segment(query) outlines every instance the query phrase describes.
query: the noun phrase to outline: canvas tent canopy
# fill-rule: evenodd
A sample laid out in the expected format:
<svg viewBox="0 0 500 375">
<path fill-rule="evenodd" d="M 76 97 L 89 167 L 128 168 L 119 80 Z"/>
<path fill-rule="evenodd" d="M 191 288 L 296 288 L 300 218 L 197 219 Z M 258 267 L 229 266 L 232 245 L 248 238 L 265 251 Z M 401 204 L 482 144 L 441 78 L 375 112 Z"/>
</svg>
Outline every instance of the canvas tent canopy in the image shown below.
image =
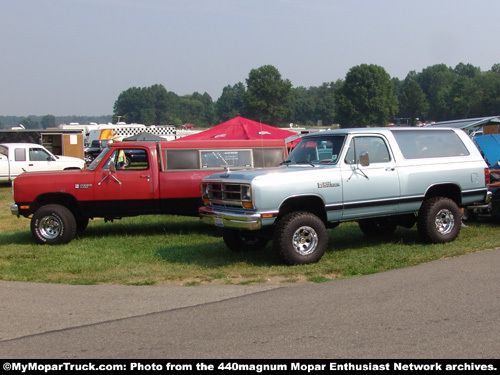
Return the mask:
<svg viewBox="0 0 500 375">
<path fill-rule="evenodd" d="M 286 142 L 288 146 L 295 144 L 298 137 L 297 133 L 289 130 L 279 128 L 248 119 L 239 116 L 234 118 L 213 127 L 205 131 L 179 138 L 183 140 L 207 140 L 226 139 L 233 140 L 250 139 L 254 140 L 263 139 L 282 139 Z"/>
<path fill-rule="evenodd" d="M 123 139 L 123 141 L 164 141 L 167 139 L 166 138 L 147 132 L 143 132 L 139 133 Z"/>
<path fill-rule="evenodd" d="M 497 127 L 497 130 L 500 123 L 500 116 L 490 116 L 488 117 L 472 118 L 438 122 L 428 125 L 432 127 L 447 127 L 458 128 L 466 131 L 472 133 L 482 129 L 486 126 L 490 126 Z"/>
</svg>

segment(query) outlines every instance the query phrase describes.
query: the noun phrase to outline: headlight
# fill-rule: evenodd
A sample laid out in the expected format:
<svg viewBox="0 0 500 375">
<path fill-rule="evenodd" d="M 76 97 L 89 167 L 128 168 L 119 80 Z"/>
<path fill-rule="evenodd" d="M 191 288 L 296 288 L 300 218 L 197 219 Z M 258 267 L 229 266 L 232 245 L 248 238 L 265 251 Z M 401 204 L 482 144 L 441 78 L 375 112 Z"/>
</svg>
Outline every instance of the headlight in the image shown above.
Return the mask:
<svg viewBox="0 0 500 375">
<path fill-rule="evenodd" d="M 241 200 L 244 201 L 250 201 L 252 200 L 251 191 L 251 187 L 248 185 L 242 185 L 241 188 Z"/>
</svg>

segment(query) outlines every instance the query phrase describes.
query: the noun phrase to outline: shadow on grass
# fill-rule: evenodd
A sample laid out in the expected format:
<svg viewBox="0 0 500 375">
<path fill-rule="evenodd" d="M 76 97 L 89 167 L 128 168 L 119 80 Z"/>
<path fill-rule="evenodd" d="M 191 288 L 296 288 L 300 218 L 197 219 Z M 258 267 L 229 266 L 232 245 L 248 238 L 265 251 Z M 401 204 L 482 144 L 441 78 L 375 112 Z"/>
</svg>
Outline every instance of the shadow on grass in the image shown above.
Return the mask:
<svg viewBox="0 0 500 375">
<path fill-rule="evenodd" d="M 254 266 L 271 266 L 280 264 L 274 255 L 271 244 L 265 248 L 257 251 L 235 252 L 226 247 L 222 239 L 219 243 L 210 244 L 199 247 L 178 245 L 158 248 L 155 252 L 158 258 L 169 263 L 189 265 L 197 265 L 206 268 L 215 269 L 224 266 L 233 266 L 240 263 L 243 265 Z"/>
<path fill-rule="evenodd" d="M 144 222 L 138 222 L 142 219 L 135 218 L 129 222 L 118 220 L 106 223 L 102 220 L 95 223 L 91 223 L 83 233 L 77 233 L 75 240 L 89 238 L 103 238 L 122 235 L 126 233 L 128 237 L 139 236 L 178 235 L 198 235 L 198 234 L 216 237 L 221 236 L 215 228 L 195 220 L 186 219 L 184 220 L 177 218 L 173 221 L 160 219 L 156 221 L 145 219 Z M 0 232 L 0 245 L 5 244 L 31 244 L 35 243 L 29 228 L 25 230 L 19 230 L 12 233 L 4 233 Z"/>
<path fill-rule="evenodd" d="M 175 234 L 184 234 L 188 235 L 193 234 L 199 234 L 219 236 L 215 228 L 200 222 L 178 219 L 174 222 L 160 221 L 155 222 L 135 223 L 128 223 L 117 221 L 106 223 L 102 222 L 97 225 L 90 226 L 82 233 L 78 235 L 80 238 L 91 237 L 101 237 L 121 235 L 125 233 L 129 236 L 139 235 L 142 236 L 149 236 Z"/>
<path fill-rule="evenodd" d="M 177 245 L 158 248 L 155 253 L 159 258 L 170 263 L 202 266 L 208 268 L 217 268 L 223 266 L 231 266 L 240 263 L 250 266 L 272 266 L 283 265 L 275 255 L 272 246 L 272 240 L 264 249 L 256 251 L 235 252 L 226 247 L 221 237 L 216 243 L 206 244 L 202 247 Z M 403 246 L 412 246 L 421 242 L 416 231 L 407 229 L 398 229 L 393 235 L 385 237 L 368 237 L 362 234 L 357 225 L 349 225 L 328 231 L 329 237 L 329 247 L 326 253 L 341 252 L 352 250 L 363 249 L 371 246 L 375 247 L 387 244 L 403 244 Z M 295 267 L 305 267 L 300 265 Z"/>
<path fill-rule="evenodd" d="M 32 244 L 34 243 L 34 240 L 29 230 L 25 230 L 27 231 L 21 231 L 13 233 L 6 233 L 8 234 L 2 233 L 0 235 L 0 245 L 17 244 L 19 245 Z"/>
</svg>

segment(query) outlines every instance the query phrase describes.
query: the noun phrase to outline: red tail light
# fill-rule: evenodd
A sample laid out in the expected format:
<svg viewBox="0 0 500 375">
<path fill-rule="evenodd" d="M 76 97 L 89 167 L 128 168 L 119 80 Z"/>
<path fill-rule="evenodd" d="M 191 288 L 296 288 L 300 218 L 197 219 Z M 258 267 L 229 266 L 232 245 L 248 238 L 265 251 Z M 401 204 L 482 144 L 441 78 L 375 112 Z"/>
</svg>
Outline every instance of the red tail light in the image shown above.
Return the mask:
<svg viewBox="0 0 500 375">
<path fill-rule="evenodd" d="M 490 170 L 487 168 L 485 168 L 485 183 L 486 185 L 490 185 Z"/>
</svg>

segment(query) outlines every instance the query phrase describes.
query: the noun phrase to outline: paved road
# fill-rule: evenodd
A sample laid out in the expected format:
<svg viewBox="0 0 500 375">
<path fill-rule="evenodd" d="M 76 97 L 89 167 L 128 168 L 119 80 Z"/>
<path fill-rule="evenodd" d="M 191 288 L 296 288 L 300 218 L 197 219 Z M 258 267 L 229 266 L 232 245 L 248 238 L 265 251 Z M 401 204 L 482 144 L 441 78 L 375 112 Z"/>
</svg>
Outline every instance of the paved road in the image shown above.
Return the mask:
<svg viewBox="0 0 500 375">
<path fill-rule="evenodd" d="M 100 285 L 96 286 L 77 286 L 0 282 L 0 358 L 287 358 L 500 358 L 500 250 L 491 250 L 394 271 L 319 284 L 281 285 L 179 287 L 172 286 L 140 287 Z"/>
</svg>

